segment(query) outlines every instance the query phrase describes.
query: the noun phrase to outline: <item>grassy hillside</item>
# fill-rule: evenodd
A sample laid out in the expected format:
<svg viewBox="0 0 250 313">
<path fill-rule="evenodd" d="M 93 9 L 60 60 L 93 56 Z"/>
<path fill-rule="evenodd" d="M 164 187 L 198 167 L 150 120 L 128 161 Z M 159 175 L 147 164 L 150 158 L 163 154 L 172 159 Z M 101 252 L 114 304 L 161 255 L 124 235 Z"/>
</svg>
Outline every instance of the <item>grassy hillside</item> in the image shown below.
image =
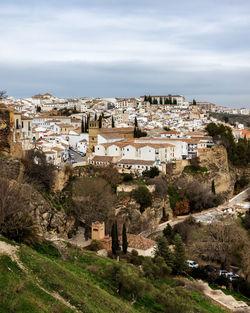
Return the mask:
<svg viewBox="0 0 250 313">
<path fill-rule="evenodd" d="M 119 296 L 116 289 L 112 283 L 105 275 L 106 270 L 109 265 L 117 262 L 94 254 L 69 247 L 60 255 L 57 250 L 49 244 L 42 245 L 37 245 L 34 250 L 24 245 L 20 245 L 18 252 L 19 260 L 19 265 L 9 256 L 0 253 L 0 312 L 21 312 L 25 313 L 44 312 L 54 313 L 65 312 L 96 312 L 100 313 L 119 312 L 141 312 L 145 313 L 150 312 L 184 312 L 177 302 L 181 302 L 181 294 L 184 298 L 183 309 L 185 306 L 185 300 L 187 303 L 188 312 L 193 312 L 198 309 L 205 313 L 223 313 L 224 311 L 203 299 L 202 295 L 198 292 L 181 290 L 183 287 L 171 287 L 174 283 L 175 279 L 173 278 L 168 281 L 160 281 L 154 284 L 149 280 L 145 280 L 147 287 L 146 291 L 131 305 L 132 300 L 129 295 Z M 160 291 L 167 289 L 169 297 L 168 302 L 168 306 L 164 305 L 159 297 Z M 133 270 L 136 270 L 139 274 L 139 270 L 133 266 Z M 132 265 L 126 264 L 125 267 L 131 267 Z M 176 305 L 176 311 L 172 310 Z"/>
</svg>

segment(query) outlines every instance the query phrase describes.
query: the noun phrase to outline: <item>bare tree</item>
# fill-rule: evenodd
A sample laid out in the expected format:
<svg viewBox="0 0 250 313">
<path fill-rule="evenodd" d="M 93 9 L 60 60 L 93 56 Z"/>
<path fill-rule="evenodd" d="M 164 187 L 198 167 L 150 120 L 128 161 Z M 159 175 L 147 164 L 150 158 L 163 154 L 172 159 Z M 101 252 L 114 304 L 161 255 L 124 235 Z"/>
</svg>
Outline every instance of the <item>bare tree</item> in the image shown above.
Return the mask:
<svg viewBox="0 0 250 313">
<path fill-rule="evenodd" d="M 19 242 L 24 242 L 28 244 L 32 244 L 40 241 L 40 237 L 38 233 L 38 229 L 37 226 L 28 212 L 29 202 L 29 195 L 25 194 L 20 184 L 13 180 L 9 180 L 5 178 L 1 177 L 0 180 L 0 233 L 12 240 Z"/>
<path fill-rule="evenodd" d="M 233 221 L 227 221 L 223 223 L 219 222 L 215 222 L 211 225 L 207 226 L 205 235 L 196 241 L 193 247 L 193 253 L 199 257 L 201 257 L 211 261 L 215 261 L 221 264 L 222 268 L 230 264 L 236 252 L 242 251 L 242 247 L 244 247 L 245 243 L 245 234 L 244 230 L 238 227 Z"/>
<path fill-rule="evenodd" d="M 190 211 L 201 211 L 205 209 L 207 209 L 214 206 L 215 204 L 215 196 L 208 187 L 199 182 L 198 180 L 190 178 L 189 179 L 185 178 L 181 178 L 176 181 L 175 185 L 178 190 L 179 195 L 181 199 L 187 198 L 189 202 L 190 207 Z"/>
<path fill-rule="evenodd" d="M 21 187 L 15 180 L 11 181 L 3 177 L 0 177 L 0 224 L 4 222 L 5 218 L 6 218 L 11 215 L 20 211 L 24 210 L 25 206 L 25 199 L 22 194 Z"/>
<path fill-rule="evenodd" d="M 7 95 L 6 91 L 0 90 L 0 100 L 1 100 L 7 97 Z"/>
<path fill-rule="evenodd" d="M 41 186 L 47 188 L 45 189 L 50 189 L 54 183 L 56 167 L 54 165 L 47 162 L 45 154 L 41 151 L 37 150 L 30 150 L 26 152 L 25 157 L 21 160 L 24 165 L 24 177 L 27 182 L 36 184 L 36 186 Z"/>
<path fill-rule="evenodd" d="M 86 230 L 86 235 L 88 238 L 90 229 L 92 222 L 97 221 L 105 221 L 107 225 L 108 220 L 113 218 L 114 213 L 114 209 L 113 207 L 115 199 L 115 195 L 113 194 L 110 186 L 104 179 L 100 178 L 82 178 L 73 184 L 73 198 L 75 205 L 75 212 L 79 220 L 85 224 Z"/>
</svg>

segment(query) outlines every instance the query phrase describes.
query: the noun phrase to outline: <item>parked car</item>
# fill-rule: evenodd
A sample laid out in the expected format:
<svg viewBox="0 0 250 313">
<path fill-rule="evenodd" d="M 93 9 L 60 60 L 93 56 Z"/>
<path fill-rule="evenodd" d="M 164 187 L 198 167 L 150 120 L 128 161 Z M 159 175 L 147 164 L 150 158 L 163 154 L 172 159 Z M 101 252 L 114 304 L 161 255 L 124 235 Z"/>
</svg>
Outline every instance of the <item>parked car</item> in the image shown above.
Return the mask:
<svg viewBox="0 0 250 313">
<path fill-rule="evenodd" d="M 204 268 L 206 271 L 211 272 L 217 272 L 218 271 L 214 266 L 210 265 L 206 265 Z"/>
<path fill-rule="evenodd" d="M 198 268 L 199 266 L 200 265 L 195 262 L 196 261 L 191 260 L 187 260 L 187 263 L 190 268 Z"/>
<path fill-rule="evenodd" d="M 235 279 L 240 279 L 240 276 L 237 274 L 235 274 L 231 272 L 230 272 L 225 276 L 231 280 L 229 281 L 237 280 Z"/>
<path fill-rule="evenodd" d="M 219 275 L 222 276 L 223 275 L 227 277 L 229 273 L 230 274 L 231 273 L 226 270 L 219 270 Z"/>
</svg>

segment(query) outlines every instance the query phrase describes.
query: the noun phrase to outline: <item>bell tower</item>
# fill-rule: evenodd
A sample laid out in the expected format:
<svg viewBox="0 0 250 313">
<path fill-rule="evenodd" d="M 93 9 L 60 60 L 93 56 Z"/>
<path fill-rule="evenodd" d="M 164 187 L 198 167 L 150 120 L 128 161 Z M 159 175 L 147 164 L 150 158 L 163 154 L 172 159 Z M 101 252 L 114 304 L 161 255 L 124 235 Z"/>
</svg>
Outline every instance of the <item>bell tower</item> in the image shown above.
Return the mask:
<svg viewBox="0 0 250 313">
<path fill-rule="evenodd" d="M 99 125 L 99 121 L 93 120 L 95 121 L 89 121 L 89 146 L 87 154 L 90 155 L 94 152 L 94 148 L 98 143 Z"/>
</svg>

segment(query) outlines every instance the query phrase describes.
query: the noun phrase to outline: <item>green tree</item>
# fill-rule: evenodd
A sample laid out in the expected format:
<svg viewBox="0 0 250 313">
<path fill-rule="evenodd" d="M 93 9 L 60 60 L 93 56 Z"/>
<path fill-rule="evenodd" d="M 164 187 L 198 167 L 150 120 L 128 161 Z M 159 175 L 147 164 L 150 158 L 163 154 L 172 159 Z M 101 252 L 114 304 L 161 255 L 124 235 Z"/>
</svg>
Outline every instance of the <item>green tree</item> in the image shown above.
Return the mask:
<svg viewBox="0 0 250 313">
<path fill-rule="evenodd" d="M 196 100 L 194 98 L 192 104 L 195 105 L 197 105 Z"/>
<path fill-rule="evenodd" d="M 98 119 L 99 123 L 99 128 L 102 128 L 102 120 L 103 116 L 101 114 Z"/>
<path fill-rule="evenodd" d="M 152 195 L 148 189 L 147 187 L 143 186 L 139 186 L 138 188 L 132 191 L 132 195 L 138 204 L 140 204 L 140 209 L 141 213 L 144 212 L 145 208 L 146 208 L 152 205 Z"/>
<path fill-rule="evenodd" d="M 154 177 L 159 175 L 159 169 L 155 166 L 153 167 L 151 167 L 150 170 L 146 170 L 142 173 L 144 177 L 145 176 L 150 178 L 154 178 Z"/>
<path fill-rule="evenodd" d="M 174 256 L 169 247 L 167 239 L 163 236 L 159 236 L 156 241 L 157 241 L 157 244 L 155 250 L 155 258 L 160 257 L 162 257 L 169 268 L 170 266 L 171 270 L 174 266 Z"/>
<path fill-rule="evenodd" d="M 113 222 L 111 233 L 112 243 L 112 253 L 114 254 L 118 253 L 117 252 L 120 248 L 120 246 L 118 236 L 118 231 L 117 222 L 116 220 L 114 224 Z"/>
<path fill-rule="evenodd" d="M 112 119 L 111 124 L 112 128 L 116 128 L 115 127 L 114 117 L 112 115 Z"/>
<path fill-rule="evenodd" d="M 168 190 L 170 205 L 171 209 L 174 210 L 177 202 L 180 201 L 179 195 L 176 189 L 173 185 L 169 185 Z"/>
<path fill-rule="evenodd" d="M 178 234 L 176 234 L 173 240 L 175 246 L 174 249 L 174 259 L 175 257 L 174 265 L 174 269 L 177 274 L 179 274 L 184 273 L 187 269 L 186 255 L 185 251 L 185 247 L 182 240 L 180 235 Z"/>
<path fill-rule="evenodd" d="M 212 180 L 212 184 L 211 189 L 214 195 L 215 194 L 216 194 L 215 188 L 215 184 L 214 180 Z"/>
<path fill-rule="evenodd" d="M 122 235 L 122 245 L 123 253 L 125 254 L 127 253 L 127 249 L 128 245 L 127 239 L 126 226 L 124 222 L 123 226 Z"/>
<path fill-rule="evenodd" d="M 134 124 L 135 127 L 138 127 L 138 124 L 137 117 L 135 117 Z"/>
<path fill-rule="evenodd" d="M 81 126 L 81 133 L 85 133 L 85 125 L 82 117 Z"/>
<path fill-rule="evenodd" d="M 168 225 L 163 229 L 163 234 L 167 239 L 170 243 L 171 242 L 173 233 L 173 229 L 171 225 L 170 224 L 166 224 Z"/>
</svg>

